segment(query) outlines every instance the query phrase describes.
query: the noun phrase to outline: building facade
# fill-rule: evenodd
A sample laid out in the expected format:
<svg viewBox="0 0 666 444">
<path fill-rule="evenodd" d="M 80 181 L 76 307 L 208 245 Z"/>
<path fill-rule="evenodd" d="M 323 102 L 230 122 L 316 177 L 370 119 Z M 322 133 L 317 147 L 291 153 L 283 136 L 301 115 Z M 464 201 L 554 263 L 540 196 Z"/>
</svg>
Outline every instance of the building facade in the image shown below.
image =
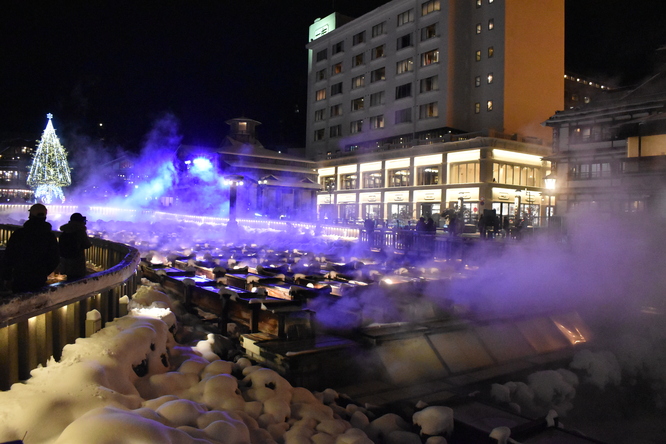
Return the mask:
<svg viewBox="0 0 666 444">
<path fill-rule="evenodd" d="M 3 202 L 28 202 L 34 200 L 34 192 L 26 183 L 30 165 L 32 161 L 32 157 L 35 151 L 34 144 L 34 140 L 30 140 L 22 137 L 13 137 L 0 141 L 0 200 Z"/>
<path fill-rule="evenodd" d="M 556 110 L 563 109 L 564 39 L 564 4 L 562 0 L 531 1 L 527 0 L 393 0 L 363 16 L 336 28 L 342 19 L 335 13 L 310 26 L 306 154 L 316 160 L 341 152 L 374 150 L 386 144 L 414 144 L 419 141 L 436 141 L 447 134 L 488 130 L 549 140 L 551 132 L 539 125 Z"/>
<path fill-rule="evenodd" d="M 447 141 L 396 150 L 364 154 L 320 162 L 319 177 L 322 189 L 317 200 L 321 220 L 341 219 L 348 222 L 357 222 L 361 219 L 371 219 L 391 224 L 407 224 L 420 217 L 432 217 L 440 227 L 447 222 L 439 217 L 449 209 L 461 212 L 465 223 L 475 223 L 484 210 L 489 210 L 503 221 L 506 217 L 512 224 L 519 218 L 534 226 L 541 225 L 552 211 L 553 201 L 547 201 L 543 188 L 544 174 L 551 168 L 542 158 L 550 153 L 549 147 L 512 140 L 500 134 L 490 134 L 490 137 L 477 136 L 468 138 L 464 135 L 453 136 Z"/>
<path fill-rule="evenodd" d="M 557 113 L 544 123 L 553 130 L 553 155 L 548 158 L 553 163 L 553 172 L 557 180 L 555 192 L 557 201 L 557 214 L 564 215 L 584 211 L 606 214 L 628 213 L 648 211 L 659 212 L 666 211 L 665 201 L 666 193 L 666 117 L 666 63 L 662 62 L 655 74 L 636 87 L 613 90 L 595 102 Z M 663 62 L 666 49 L 661 48 Z"/>
<path fill-rule="evenodd" d="M 472 219 L 486 209 L 495 209 L 497 214 L 528 217 L 536 222 L 549 212 L 544 204 L 543 179 L 550 166 L 540 158 L 550 153 L 551 131 L 540 124 L 564 105 L 564 2 L 560 0 L 533 1 L 525 0 L 394 0 L 352 21 L 334 13 L 310 26 L 306 152 L 309 158 L 318 160 L 321 190 L 317 201 L 321 218 L 346 219 L 416 219 L 423 215 L 435 215 L 455 206 Z"/>
</svg>

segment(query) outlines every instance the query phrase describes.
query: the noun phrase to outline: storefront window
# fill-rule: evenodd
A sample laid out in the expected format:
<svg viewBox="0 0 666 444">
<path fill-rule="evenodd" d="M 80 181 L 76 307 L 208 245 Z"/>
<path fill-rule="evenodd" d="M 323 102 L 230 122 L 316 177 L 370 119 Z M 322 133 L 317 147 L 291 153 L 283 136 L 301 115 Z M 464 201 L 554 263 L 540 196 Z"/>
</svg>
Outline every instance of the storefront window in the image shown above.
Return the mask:
<svg viewBox="0 0 666 444">
<path fill-rule="evenodd" d="M 363 173 L 363 188 L 383 188 L 383 177 L 382 172 L 378 171 L 368 172 Z"/>
<path fill-rule="evenodd" d="M 341 175 L 341 184 L 342 188 L 340 189 L 347 190 L 356 189 L 357 187 L 357 175 L 354 173 L 350 174 L 347 174 Z"/>
<path fill-rule="evenodd" d="M 469 183 L 479 183 L 479 161 L 476 162 L 460 163 L 452 164 L 450 167 L 450 173 L 449 182 L 450 184 Z"/>
<path fill-rule="evenodd" d="M 389 170 L 388 174 L 389 180 L 389 187 L 402 187 L 410 185 L 410 173 L 409 169 L 398 169 L 394 170 Z"/>
<path fill-rule="evenodd" d="M 418 171 L 418 185 L 435 185 L 439 184 L 439 166 L 428 166 L 426 167 L 419 167 L 417 171 Z"/>
</svg>

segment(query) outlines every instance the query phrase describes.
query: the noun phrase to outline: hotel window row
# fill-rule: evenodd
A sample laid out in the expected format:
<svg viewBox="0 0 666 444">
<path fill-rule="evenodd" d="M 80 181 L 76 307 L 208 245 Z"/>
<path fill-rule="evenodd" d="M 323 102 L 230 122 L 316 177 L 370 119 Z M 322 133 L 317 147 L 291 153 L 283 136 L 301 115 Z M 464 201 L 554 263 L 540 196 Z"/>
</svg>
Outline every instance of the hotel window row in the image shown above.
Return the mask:
<svg viewBox="0 0 666 444">
<path fill-rule="evenodd" d="M 492 72 L 491 72 L 486 76 L 486 80 L 487 84 L 492 84 L 494 79 L 494 76 Z M 482 82 L 481 81 L 481 76 L 476 76 L 475 79 L 475 87 L 480 87 Z"/>
<path fill-rule="evenodd" d="M 482 51 L 480 50 L 476 50 L 475 55 L 475 61 L 479 62 L 482 58 Z M 494 55 L 494 47 L 490 46 L 492 47 L 488 47 L 487 52 L 487 56 L 488 58 L 492 58 Z"/>
<path fill-rule="evenodd" d="M 412 177 L 412 167 L 362 172 L 361 176 L 362 180 L 361 189 L 393 188 L 415 186 L 440 185 L 442 182 L 440 173 L 441 165 L 429 165 L 415 168 L 414 184 L 411 183 Z M 499 163 L 494 163 L 493 168 L 493 176 L 496 183 L 519 186 L 539 186 L 541 179 L 541 168 Z M 480 161 L 471 161 L 469 162 L 458 162 L 449 164 L 448 185 L 480 183 Z M 339 190 L 357 190 L 359 186 L 357 173 L 348 173 L 339 175 L 340 183 Z M 320 181 L 325 190 L 335 188 L 335 176 L 321 176 Z"/>
<path fill-rule="evenodd" d="M 420 120 L 438 117 L 438 102 L 432 102 L 418 106 Z M 412 122 L 412 108 L 405 108 L 395 112 L 395 124 L 406 123 Z M 380 129 L 385 127 L 385 122 L 384 115 L 376 115 L 369 118 L 369 129 L 373 130 Z M 350 122 L 350 133 L 355 134 L 363 131 L 363 118 Z M 338 137 L 342 136 L 342 128 L 340 124 L 329 127 L 329 138 Z M 352 101 L 352 111 L 362 110 L 364 106 L 363 98 L 359 98 Z M 314 131 L 314 141 L 319 141 L 325 138 L 325 129 L 318 129 Z M 315 110 L 315 121 L 321 121 L 325 119 L 325 109 Z M 330 109 L 332 116 L 339 111 L 341 105 L 336 105 Z"/>
<path fill-rule="evenodd" d="M 487 28 L 489 31 L 494 29 L 494 19 L 489 19 L 487 23 Z M 477 23 L 476 26 L 476 34 L 481 34 L 483 27 L 483 26 L 481 23 Z"/>
<path fill-rule="evenodd" d="M 476 7 L 479 8 L 482 6 L 483 0 L 476 0 Z M 489 4 L 491 4 L 495 1 L 493 0 L 487 0 L 488 5 Z"/>
<path fill-rule="evenodd" d="M 491 111 L 493 110 L 493 102 L 492 100 L 488 100 L 486 103 L 486 111 L 490 112 Z M 476 102 L 474 106 L 474 110 L 475 114 L 479 114 L 481 110 L 481 104 L 480 102 Z"/>
<path fill-rule="evenodd" d="M 437 37 L 437 29 L 438 23 L 434 23 L 421 29 L 421 41 Z M 409 33 L 397 39 L 396 50 L 414 46 L 413 34 Z M 433 63 L 437 63 L 439 55 L 439 50 L 433 50 L 422 55 L 422 66 L 426 66 Z M 386 53 L 386 46 L 383 44 L 370 49 L 370 54 L 371 60 L 376 60 L 385 57 Z M 354 68 L 365 64 L 365 53 L 361 52 L 352 56 L 350 65 Z M 339 62 L 331 66 L 331 76 L 343 73 L 343 62 Z M 316 71 L 315 79 L 316 83 L 327 79 L 327 71 L 325 68 Z M 316 61 L 318 62 L 326 60 L 327 49 L 317 52 Z M 478 55 L 480 58 L 480 51 Z"/>
<path fill-rule="evenodd" d="M 425 93 L 438 90 L 438 76 L 436 75 L 419 80 L 419 93 Z M 419 105 L 419 119 L 424 119 L 438 117 L 437 101 L 423 105 Z M 395 87 L 395 100 L 399 100 L 404 98 L 413 97 L 413 93 L 412 82 Z M 379 106 L 385 104 L 385 91 L 379 91 L 369 95 L 369 107 Z M 396 116 L 395 123 L 412 122 L 411 110 L 407 109 L 397 111 Z M 351 100 L 350 105 L 350 111 L 359 111 L 365 109 L 365 97 L 359 97 Z M 352 89 L 360 88 L 365 84 L 364 76 L 358 76 L 352 79 Z M 330 117 L 339 116 L 343 114 L 342 106 L 339 104 L 331 106 Z M 318 109 L 314 111 L 314 121 L 320 121 L 325 120 L 325 109 Z M 340 95 L 343 90 L 341 82 L 331 86 L 331 96 Z M 326 89 L 317 91 L 316 96 L 317 101 L 326 99 Z M 488 111 L 492 110 L 492 101 L 488 101 Z M 477 103 L 477 114 L 480 109 L 480 104 Z M 383 121 L 382 125 L 374 128 L 383 128 Z"/>
</svg>

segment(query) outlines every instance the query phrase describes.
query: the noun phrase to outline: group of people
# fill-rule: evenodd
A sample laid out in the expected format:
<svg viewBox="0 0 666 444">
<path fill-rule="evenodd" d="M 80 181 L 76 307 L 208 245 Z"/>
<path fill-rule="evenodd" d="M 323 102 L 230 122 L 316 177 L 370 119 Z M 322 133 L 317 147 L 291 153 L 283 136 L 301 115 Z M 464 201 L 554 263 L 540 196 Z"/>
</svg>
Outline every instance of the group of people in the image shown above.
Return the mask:
<svg viewBox="0 0 666 444">
<path fill-rule="evenodd" d="M 428 233 L 434 234 L 436 231 L 436 225 L 431 216 L 426 222 L 425 217 L 420 217 L 416 225 L 416 232 L 425 234 Z"/>
<path fill-rule="evenodd" d="M 30 206 L 28 219 L 22 227 L 14 231 L 7 242 L 3 263 L 3 279 L 13 293 L 31 292 L 38 291 L 46 285 L 49 275 L 55 271 L 67 276 L 67 280 L 74 280 L 84 277 L 87 273 L 85 250 L 92 246 L 87 234 L 86 217 L 79 213 L 72 213 L 69 222 L 60 227 L 61 233 L 59 239 L 55 234 L 50 223 L 46 221 L 47 209 L 42 203 Z"/>
</svg>

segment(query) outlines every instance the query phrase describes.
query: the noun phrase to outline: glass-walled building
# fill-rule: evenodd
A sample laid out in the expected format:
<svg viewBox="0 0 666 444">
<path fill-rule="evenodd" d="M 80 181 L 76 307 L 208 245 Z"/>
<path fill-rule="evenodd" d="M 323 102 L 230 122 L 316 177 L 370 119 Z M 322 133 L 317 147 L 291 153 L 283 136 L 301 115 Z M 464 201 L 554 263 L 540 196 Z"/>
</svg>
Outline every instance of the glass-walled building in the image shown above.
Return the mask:
<svg viewBox="0 0 666 444">
<path fill-rule="evenodd" d="M 475 137 L 467 140 L 461 135 L 458 140 L 372 154 L 351 156 L 346 159 L 333 159 L 319 163 L 319 180 L 322 190 L 318 195 L 317 204 L 320 220 L 354 223 L 368 218 L 390 224 L 407 224 L 421 217 L 431 217 L 442 226 L 441 215 L 448 209 L 461 211 L 466 221 L 472 224 L 486 210 L 493 210 L 499 218 L 523 219 L 532 226 L 542 225 L 556 203 L 544 187 L 544 178 L 550 171 L 550 164 L 542 159 L 550 152 L 548 147 L 509 140 L 497 137 Z"/>
</svg>

